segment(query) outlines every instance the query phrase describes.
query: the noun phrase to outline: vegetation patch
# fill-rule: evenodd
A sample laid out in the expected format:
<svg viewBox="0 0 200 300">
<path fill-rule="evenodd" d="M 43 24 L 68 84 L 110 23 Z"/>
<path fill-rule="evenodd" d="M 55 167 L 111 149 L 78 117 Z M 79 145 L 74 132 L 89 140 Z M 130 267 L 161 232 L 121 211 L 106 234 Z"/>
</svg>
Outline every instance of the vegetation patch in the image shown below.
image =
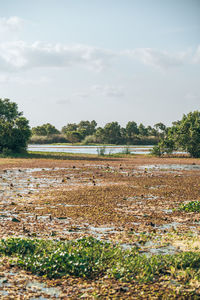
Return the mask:
<svg viewBox="0 0 200 300">
<path fill-rule="evenodd" d="M 182 204 L 180 205 L 179 210 L 189 212 L 200 212 L 200 201 L 191 201 L 185 204 Z"/>
<path fill-rule="evenodd" d="M 91 237 L 80 239 L 76 241 L 65 242 L 46 240 L 37 240 L 14 238 L 2 239 L 0 243 L 0 252 L 2 255 L 18 257 L 15 262 L 18 266 L 35 274 L 49 278 L 59 278 L 66 275 L 72 275 L 76 277 L 81 277 L 91 279 L 106 275 L 111 278 L 119 280 L 128 281 L 147 282 L 154 281 L 164 275 L 169 275 L 173 272 L 185 271 L 190 272 L 191 276 L 199 280 L 200 257 L 200 253 L 186 252 L 174 255 L 156 255 L 151 257 L 147 257 L 139 253 L 136 248 L 129 250 L 122 250 L 122 248 L 111 243 L 100 241 Z"/>
</svg>

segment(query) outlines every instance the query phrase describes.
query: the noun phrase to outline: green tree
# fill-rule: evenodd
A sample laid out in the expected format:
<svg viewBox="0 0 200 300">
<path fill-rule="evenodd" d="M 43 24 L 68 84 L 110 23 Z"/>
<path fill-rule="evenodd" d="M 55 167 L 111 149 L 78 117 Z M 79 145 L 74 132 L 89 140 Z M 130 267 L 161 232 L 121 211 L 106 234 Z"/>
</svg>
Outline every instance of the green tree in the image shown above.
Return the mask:
<svg viewBox="0 0 200 300">
<path fill-rule="evenodd" d="M 68 123 L 67 125 L 63 127 L 61 131 L 63 134 L 67 134 L 68 132 L 75 131 L 77 130 L 78 126 L 76 123 Z"/>
<path fill-rule="evenodd" d="M 59 134 L 60 133 L 58 129 L 54 128 L 56 127 L 50 124 L 51 123 L 47 123 L 40 126 L 34 127 L 32 129 L 32 133 L 33 135 L 44 136 L 48 136 L 56 134 Z"/>
<path fill-rule="evenodd" d="M 96 121 L 94 119 L 93 121 L 89 122 L 91 121 L 82 121 L 78 124 L 78 128 L 77 131 L 80 132 L 83 137 L 83 138 L 89 135 L 91 135 L 95 133 L 95 129 L 97 125 Z"/>
<path fill-rule="evenodd" d="M 164 136 L 165 132 L 167 129 L 167 127 L 161 122 L 157 123 L 154 125 L 154 127 L 157 131 L 157 135 L 160 136 Z"/>
<path fill-rule="evenodd" d="M 98 143 L 104 143 L 105 138 L 104 129 L 102 127 L 98 127 L 96 130 L 95 134 L 96 140 Z"/>
<path fill-rule="evenodd" d="M 138 127 L 139 133 L 141 136 L 147 136 L 148 135 L 148 131 L 146 127 L 141 123 Z"/>
<path fill-rule="evenodd" d="M 25 151 L 27 146 L 28 141 L 31 135 L 31 131 L 30 129 L 28 120 L 24 117 L 22 116 L 22 112 L 20 112 L 19 113 L 17 104 L 14 102 L 12 102 L 8 99 L 0 99 L 0 153 L 6 153 L 12 152 L 17 153 L 23 151 Z"/>
<path fill-rule="evenodd" d="M 106 143 L 116 144 L 120 144 L 121 142 L 121 128 L 118 122 L 110 122 L 112 123 L 107 123 L 104 128 L 104 139 Z"/>
<path fill-rule="evenodd" d="M 176 123 L 175 128 L 174 139 L 175 145 L 182 148 L 183 150 L 187 152 L 193 157 L 200 157 L 200 112 L 198 111 L 193 111 L 195 112 L 191 112 L 187 115 L 184 115 L 181 121 Z"/>
<path fill-rule="evenodd" d="M 182 120 L 174 122 L 172 127 L 166 129 L 164 136 L 160 140 L 158 146 L 154 147 L 153 152 L 161 155 L 165 153 L 170 153 L 175 150 L 182 150 L 187 152 L 193 157 L 200 157 L 200 111 L 195 111 L 183 116 Z"/>
<path fill-rule="evenodd" d="M 77 131 L 68 131 L 66 134 L 67 139 L 72 143 L 80 142 L 82 139 L 82 135 Z"/>
<path fill-rule="evenodd" d="M 134 138 L 135 136 L 139 134 L 139 130 L 136 122 L 132 121 L 129 121 L 126 126 L 126 130 L 127 138 L 130 139 Z"/>
</svg>

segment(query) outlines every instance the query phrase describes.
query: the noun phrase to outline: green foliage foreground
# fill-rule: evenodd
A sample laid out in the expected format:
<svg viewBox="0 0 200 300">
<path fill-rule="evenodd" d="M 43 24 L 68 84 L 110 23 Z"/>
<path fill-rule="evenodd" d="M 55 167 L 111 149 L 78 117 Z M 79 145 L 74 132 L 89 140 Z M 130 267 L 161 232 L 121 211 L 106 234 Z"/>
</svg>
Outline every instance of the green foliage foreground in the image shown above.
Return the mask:
<svg viewBox="0 0 200 300">
<path fill-rule="evenodd" d="M 91 237 L 80 239 L 76 241 L 61 242 L 59 241 L 15 238 L 3 239 L 0 242 L 0 251 L 1 255 L 18 257 L 15 261 L 16 265 L 35 274 L 49 278 L 59 278 L 66 275 L 72 275 L 77 277 L 92 278 L 106 275 L 112 278 L 128 281 L 149 282 L 157 279 L 161 276 L 169 274 L 172 269 L 190 272 L 198 279 L 200 275 L 200 253 L 186 252 L 174 255 L 156 255 L 149 257 L 140 254 L 136 248 L 129 250 L 124 250 L 119 246 L 106 242 L 100 241 Z"/>
</svg>

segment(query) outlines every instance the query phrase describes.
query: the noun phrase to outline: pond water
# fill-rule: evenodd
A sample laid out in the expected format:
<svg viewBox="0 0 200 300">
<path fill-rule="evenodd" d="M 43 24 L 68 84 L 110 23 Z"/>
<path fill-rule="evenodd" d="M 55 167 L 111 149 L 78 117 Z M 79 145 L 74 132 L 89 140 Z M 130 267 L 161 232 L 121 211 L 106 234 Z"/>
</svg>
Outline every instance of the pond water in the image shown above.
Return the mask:
<svg viewBox="0 0 200 300">
<path fill-rule="evenodd" d="M 149 145 L 145 146 L 136 146 L 132 145 L 128 146 L 80 146 L 50 145 L 44 144 L 46 145 L 29 145 L 28 148 L 29 151 L 38 152 L 36 151 L 43 152 L 58 152 L 56 153 L 62 152 L 69 153 L 90 154 L 98 154 L 98 153 L 101 149 L 105 148 L 105 154 L 109 154 L 122 153 L 126 152 L 127 148 L 129 152 L 137 154 L 148 154 L 153 147 L 153 146 Z"/>
<path fill-rule="evenodd" d="M 200 165 L 196 164 L 161 164 L 159 165 L 148 165 L 140 166 L 140 169 L 153 170 L 184 170 L 188 171 L 193 170 L 200 170 Z"/>
</svg>

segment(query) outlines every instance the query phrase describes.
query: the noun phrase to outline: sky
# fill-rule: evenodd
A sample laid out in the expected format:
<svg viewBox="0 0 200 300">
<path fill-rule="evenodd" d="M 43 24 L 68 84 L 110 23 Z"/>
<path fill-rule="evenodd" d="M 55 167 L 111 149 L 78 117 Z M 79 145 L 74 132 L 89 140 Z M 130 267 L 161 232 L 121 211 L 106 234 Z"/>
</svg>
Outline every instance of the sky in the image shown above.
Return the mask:
<svg viewBox="0 0 200 300">
<path fill-rule="evenodd" d="M 124 127 L 128 121 L 133 121 L 147 125 L 153 125 L 159 122 L 169 125 L 191 111 L 200 110 L 200 0 L 24 0 L 0 0 L 0 98 L 8 98 L 18 104 L 19 108 L 30 121 L 30 126 L 37 126 L 48 122 L 60 129 L 68 123 L 77 123 L 83 120 L 96 120 L 99 126 L 104 126 L 107 122 L 117 121 Z"/>
</svg>

